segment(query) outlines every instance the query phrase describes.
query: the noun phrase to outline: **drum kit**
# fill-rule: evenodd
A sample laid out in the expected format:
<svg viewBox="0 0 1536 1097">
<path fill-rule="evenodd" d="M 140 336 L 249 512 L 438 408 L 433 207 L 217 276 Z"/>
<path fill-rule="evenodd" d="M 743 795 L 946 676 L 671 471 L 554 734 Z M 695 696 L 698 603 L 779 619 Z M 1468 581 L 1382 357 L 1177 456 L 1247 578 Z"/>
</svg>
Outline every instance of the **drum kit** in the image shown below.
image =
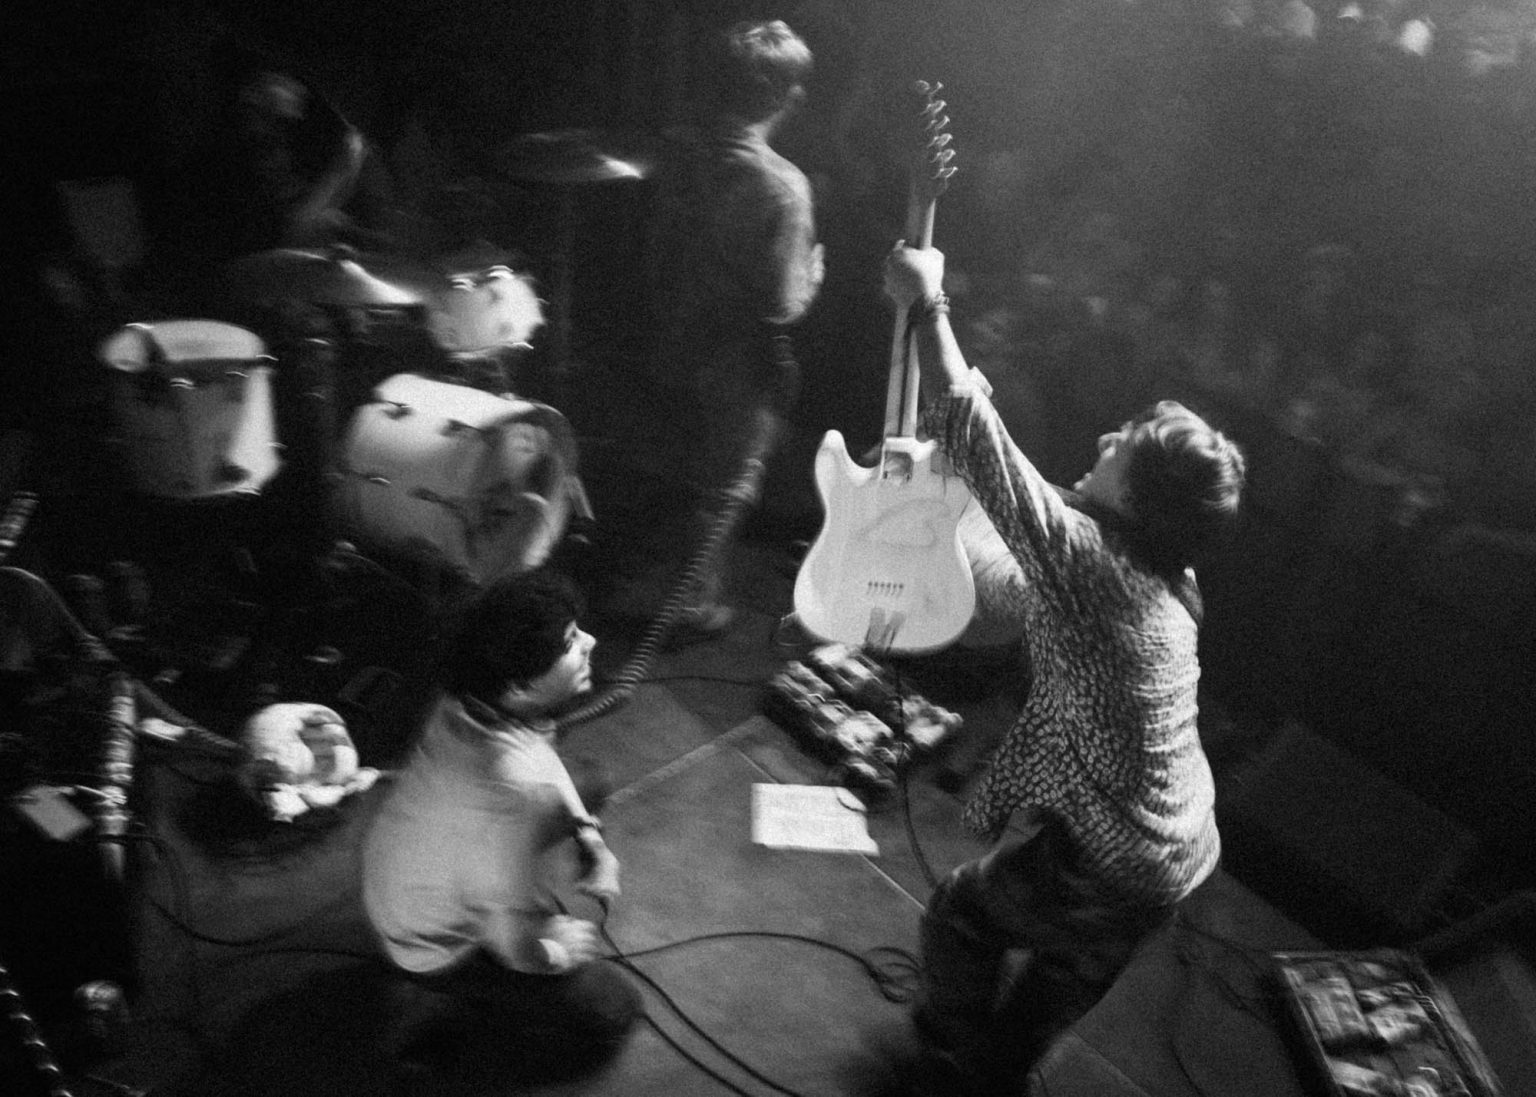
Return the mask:
<svg viewBox="0 0 1536 1097">
<path fill-rule="evenodd" d="M 132 323 L 106 340 L 100 355 L 111 371 L 112 405 L 130 485 L 151 496 L 192 500 L 258 491 L 276 474 L 280 466 L 274 424 L 271 375 L 273 362 L 262 339 L 244 328 L 216 321 L 173 320 L 155 324 Z"/>
<path fill-rule="evenodd" d="M 471 251 L 424 263 L 403 256 L 335 248 L 272 250 L 238 259 L 218 273 L 218 294 L 247 325 L 198 317 L 129 324 L 104 340 L 97 353 L 109 371 L 109 411 L 129 490 L 162 502 L 192 506 L 218 499 L 255 499 L 288 477 L 323 486 L 321 525 L 367 548 L 444 568 L 477 586 L 541 564 L 557 546 L 571 519 L 592 517 L 579 472 L 575 435 L 561 411 L 510 392 L 507 360 L 527 351 L 547 322 L 534 278 L 493 252 Z M 502 158 L 509 178 L 560 186 L 646 177 L 653 163 L 587 130 L 519 137 Z M 339 330 L 395 325 L 425 336 L 436 353 L 430 361 L 380 376 L 377 362 L 360 366 L 337 347 L 278 324 L 298 311 L 350 318 Z M 569 322 L 569 249 L 565 241 L 553 260 L 555 361 L 562 363 Z"/>
</svg>

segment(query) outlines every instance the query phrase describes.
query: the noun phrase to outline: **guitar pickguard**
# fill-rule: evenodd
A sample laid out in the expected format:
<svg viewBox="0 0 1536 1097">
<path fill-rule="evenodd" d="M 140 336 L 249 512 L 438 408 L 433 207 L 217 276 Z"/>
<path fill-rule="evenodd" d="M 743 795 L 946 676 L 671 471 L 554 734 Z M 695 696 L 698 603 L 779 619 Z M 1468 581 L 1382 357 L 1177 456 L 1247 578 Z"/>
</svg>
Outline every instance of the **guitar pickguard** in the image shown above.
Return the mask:
<svg viewBox="0 0 1536 1097">
<path fill-rule="evenodd" d="M 918 654 L 936 650 L 955 640 L 970 622 L 975 608 L 975 586 L 956 523 L 972 497 L 961 480 L 934 471 L 935 443 L 896 438 L 887 444 L 904 443 L 899 452 L 888 451 L 879 468 L 860 467 L 849 456 L 841 433 L 833 430 L 826 434 L 815 458 L 815 479 L 827 518 L 800 568 L 794 591 L 795 610 L 803 627 L 816 638 L 883 651 Z"/>
</svg>

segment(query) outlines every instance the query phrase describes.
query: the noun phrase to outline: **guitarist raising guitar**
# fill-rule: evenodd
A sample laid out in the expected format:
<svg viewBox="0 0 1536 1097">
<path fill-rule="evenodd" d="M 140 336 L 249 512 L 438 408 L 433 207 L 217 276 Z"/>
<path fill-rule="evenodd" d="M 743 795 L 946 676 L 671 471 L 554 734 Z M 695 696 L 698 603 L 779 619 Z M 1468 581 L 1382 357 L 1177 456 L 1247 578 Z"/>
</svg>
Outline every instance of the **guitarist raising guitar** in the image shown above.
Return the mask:
<svg viewBox="0 0 1536 1097">
<path fill-rule="evenodd" d="M 882 445 L 874 467 L 861 466 L 849 456 L 842 433 L 833 429 L 824 436 L 814 460 L 815 479 L 824 510 L 823 526 L 798 571 L 793 604 L 802 627 L 814 637 L 886 653 L 920 654 L 935 651 L 954 641 L 970 622 L 975 606 L 974 580 L 958 533 L 959 518 L 972 497 L 959 477 L 945 473 L 935 443 L 916 438 L 919 373 L 906 306 L 896 310 Z M 917 81 L 913 87 L 921 98 L 922 143 L 912 167 L 906 238 L 912 247 L 931 247 L 936 203 L 954 172 L 944 101 L 936 97 L 942 85 Z"/>
</svg>

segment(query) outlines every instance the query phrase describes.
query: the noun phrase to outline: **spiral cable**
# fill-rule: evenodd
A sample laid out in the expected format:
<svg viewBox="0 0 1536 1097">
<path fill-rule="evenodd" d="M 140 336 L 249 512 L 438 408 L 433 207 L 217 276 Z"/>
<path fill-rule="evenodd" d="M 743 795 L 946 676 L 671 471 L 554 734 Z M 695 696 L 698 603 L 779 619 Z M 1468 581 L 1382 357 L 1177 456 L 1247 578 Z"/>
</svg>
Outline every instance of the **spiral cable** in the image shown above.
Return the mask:
<svg viewBox="0 0 1536 1097">
<path fill-rule="evenodd" d="M 4 964 L 0 962 L 0 1014 L 13 1030 L 24 1057 L 50 1097 L 72 1097 L 72 1092 L 66 1083 L 64 1071 L 36 1020 L 29 1011 L 26 1001 Z"/>
<path fill-rule="evenodd" d="M 734 530 L 743 512 L 753 499 L 766 466 L 759 457 L 747 457 L 738 478 L 728 490 L 727 506 L 721 510 L 681 572 L 660 609 L 648 626 L 629 658 L 603 694 L 559 718 L 558 725 L 561 730 L 595 718 L 612 710 L 629 697 L 649 673 L 668 633 L 679 617 L 708 565 Z"/>
<path fill-rule="evenodd" d="M 794 395 L 796 366 L 786 336 L 774 336 L 775 364 L 779 371 L 779 381 L 773 405 L 758 409 L 735 480 L 724 491 L 725 503 L 688 560 L 660 608 L 611 685 L 598 696 L 557 719 L 557 728 L 562 731 L 611 711 L 629 698 L 649 673 L 672 626 L 676 623 L 706 569 L 735 529 L 745 511 L 758 498 L 768 461 L 782 428 L 783 418 Z"/>
</svg>

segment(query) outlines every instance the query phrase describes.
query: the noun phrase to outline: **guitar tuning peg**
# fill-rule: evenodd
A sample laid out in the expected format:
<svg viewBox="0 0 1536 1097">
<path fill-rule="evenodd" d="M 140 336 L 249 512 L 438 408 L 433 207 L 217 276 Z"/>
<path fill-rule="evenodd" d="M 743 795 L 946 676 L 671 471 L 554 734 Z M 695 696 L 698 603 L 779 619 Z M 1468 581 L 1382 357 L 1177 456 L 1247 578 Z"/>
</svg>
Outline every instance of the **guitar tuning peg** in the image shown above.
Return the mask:
<svg viewBox="0 0 1536 1097">
<path fill-rule="evenodd" d="M 936 134 L 929 142 L 931 146 L 941 149 L 945 147 L 953 141 L 953 134 L 947 133 Z"/>
</svg>

